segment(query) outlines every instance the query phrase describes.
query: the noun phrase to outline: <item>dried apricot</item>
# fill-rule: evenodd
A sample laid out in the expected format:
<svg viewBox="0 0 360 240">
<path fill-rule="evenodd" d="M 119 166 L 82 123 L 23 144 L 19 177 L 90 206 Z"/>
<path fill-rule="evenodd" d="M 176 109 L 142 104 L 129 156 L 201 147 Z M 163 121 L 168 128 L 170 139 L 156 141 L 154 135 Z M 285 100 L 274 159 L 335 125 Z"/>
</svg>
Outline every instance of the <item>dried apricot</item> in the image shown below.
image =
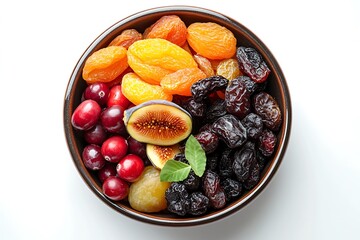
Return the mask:
<svg viewBox="0 0 360 240">
<path fill-rule="evenodd" d="M 120 46 L 108 46 L 110 47 L 103 48 L 93 53 L 86 61 L 84 66 L 82 75 L 84 80 L 89 84 L 96 82 L 109 82 L 113 80 L 121 74 L 128 66 L 127 55 L 127 51 L 124 47 Z"/>
<path fill-rule="evenodd" d="M 238 62 L 236 59 L 230 58 L 231 59 L 226 59 L 221 61 L 218 65 L 216 70 L 216 74 L 219 75 L 221 75 L 229 80 L 235 79 L 237 77 L 241 75 L 243 75 L 240 71 Z"/>
<path fill-rule="evenodd" d="M 231 31 L 224 27 L 212 22 L 208 22 L 204 23 L 200 22 L 190 24 L 187 30 L 188 30 L 187 40 L 192 49 L 201 55 L 207 58 L 212 59 L 224 59 L 233 57 L 236 51 L 236 47 L 237 41 L 234 35 Z"/>
<path fill-rule="evenodd" d="M 205 73 L 198 68 L 184 68 L 186 69 L 181 69 L 173 73 L 167 75 L 161 80 L 160 84 L 166 93 L 173 94 L 175 94 L 185 96 L 191 96 L 191 88 L 192 84 L 206 77 Z"/>
<path fill-rule="evenodd" d="M 199 68 L 205 73 L 207 77 L 213 76 L 215 73 L 210 61 L 206 58 L 198 54 L 196 54 L 193 56 L 195 61 L 197 62 Z"/>
<path fill-rule="evenodd" d="M 178 16 L 174 15 L 167 15 L 169 16 L 164 16 L 162 17 L 152 25 L 148 28 L 146 29 L 144 33 L 144 37 L 145 39 L 150 38 L 160 38 L 165 39 L 179 46 L 181 46 L 185 43 L 187 36 L 187 28 L 185 24 Z"/>
<path fill-rule="evenodd" d="M 128 57 L 128 62 L 133 71 L 141 77 L 145 81 L 152 84 L 159 84 L 162 78 L 167 75 L 180 69 L 187 68 L 197 67 L 197 65 L 191 54 L 190 54 L 185 50 L 177 45 L 163 39 L 145 39 L 137 41 L 130 46 L 127 53 Z"/>
<path fill-rule="evenodd" d="M 127 29 L 123 31 L 117 37 L 110 42 L 109 46 L 124 46 L 127 50 L 129 46 L 136 41 L 142 39 L 142 34 L 140 33 L 135 29 Z"/>
<path fill-rule="evenodd" d="M 125 97 L 134 104 L 137 105 L 144 102 L 151 100 L 161 99 L 165 100 L 172 101 L 172 95 L 164 92 L 161 86 L 150 84 L 142 80 L 139 76 L 134 73 L 128 73 L 123 76 L 121 87 L 121 90 Z"/>
</svg>

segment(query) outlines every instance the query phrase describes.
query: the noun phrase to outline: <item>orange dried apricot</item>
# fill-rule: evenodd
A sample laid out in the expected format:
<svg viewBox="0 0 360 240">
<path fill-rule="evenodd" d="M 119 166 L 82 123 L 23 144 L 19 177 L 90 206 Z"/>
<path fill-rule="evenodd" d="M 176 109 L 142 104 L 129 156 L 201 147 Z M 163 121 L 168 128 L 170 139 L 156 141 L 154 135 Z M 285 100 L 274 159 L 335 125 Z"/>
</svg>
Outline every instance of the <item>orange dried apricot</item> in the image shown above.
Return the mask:
<svg viewBox="0 0 360 240">
<path fill-rule="evenodd" d="M 133 71 L 141 77 L 145 81 L 152 84 L 159 84 L 162 78 L 167 75 L 180 69 L 187 68 L 197 67 L 197 65 L 191 54 L 190 54 L 185 50 L 177 45 L 166 40 L 157 38 L 158 39 L 145 39 L 137 41 L 130 46 L 127 53 L 129 66 L 133 69 Z"/>
<path fill-rule="evenodd" d="M 119 35 L 110 42 L 109 46 L 124 46 L 127 50 L 129 46 L 136 41 L 142 39 L 142 34 L 140 33 L 135 29 L 127 29 L 123 31 Z"/>
<path fill-rule="evenodd" d="M 109 82 L 113 80 L 121 74 L 128 66 L 127 55 L 127 51 L 124 47 L 120 46 L 108 46 L 110 47 L 103 48 L 95 52 L 91 55 L 89 57 L 85 62 L 82 75 L 84 80 L 89 84 L 96 82 Z"/>
<path fill-rule="evenodd" d="M 232 80 L 237 77 L 243 74 L 240 71 L 238 62 L 236 59 L 230 58 L 231 59 L 226 59 L 220 62 L 217 67 L 216 72 L 217 75 L 221 75 L 229 80 Z"/>
<path fill-rule="evenodd" d="M 123 76 L 121 86 L 121 90 L 125 97 L 134 104 L 137 105 L 144 102 L 151 100 L 161 99 L 165 100 L 172 101 L 172 95 L 164 92 L 163 88 L 157 85 L 153 85 L 146 82 L 142 80 L 139 76 L 134 73 L 128 73 Z"/>
<path fill-rule="evenodd" d="M 165 39 L 179 46 L 181 46 L 185 43 L 187 36 L 187 28 L 185 24 L 178 16 L 174 15 L 168 15 L 162 17 L 152 25 L 150 27 L 146 29 L 144 33 L 144 37 L 145 39 L 150 38 L 160 38 Z"/>
<path fill-rule="evenodd" d="M 166 93 L 173 94 L 175 94 L 185 96 L 191 96 L 191 88 L 192 84 L 206 77 L 205 73 L 198 68 L 185 68 L 177 71 L 173 73 L 167 75 L 161 80 L 160 84 Z"/>
<path fill-rule="evenodd" d="M 187 40 L 192 49 L 201 55 L 207 58 L 212 59 L 223 59 L 230 58 L 235 55 L 237 41 L 234 35 L 231 31 L 224 27 L 216 23 L 210 22 L 204 23 L 200 22 L 190 24 L 187 30 L 188 30 Z"/>
<path fill-rule="evenodd" d="M 215 73 L 210 61 L 206 58 L 198 54 L 196 54 L 193 56 L 195 61 L 197 62 L 199 68 L 205 73 L 207 77 L 213 76 Z"/>
</svg>

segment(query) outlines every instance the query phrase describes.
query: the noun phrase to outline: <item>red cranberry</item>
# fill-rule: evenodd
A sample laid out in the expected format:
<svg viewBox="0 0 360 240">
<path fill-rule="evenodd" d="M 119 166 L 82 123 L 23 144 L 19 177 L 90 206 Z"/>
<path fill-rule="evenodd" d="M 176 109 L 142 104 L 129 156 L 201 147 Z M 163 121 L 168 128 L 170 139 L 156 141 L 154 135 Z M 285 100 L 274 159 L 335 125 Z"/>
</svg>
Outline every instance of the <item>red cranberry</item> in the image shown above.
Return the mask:
<svg viewBox="0 0 360 240">
<path fill-rule="evenodd" d="M 144 169 L 144 163 L 142 159 L 138 156 L 133 154 L 129 154 L 122 158 L 116 167 L 117 172 L 119 177 L 129 182 L 133 182 L 137 180 L 140 176 L 142 173 Z"/>
<path fill-rule="evenodd" d="M 136 140 L 130 136 L 127 140 L 128 142 L 128 152 L 136 155 L 142 158 L 142 159 L 146 159 L 147 158 L 146 151 L 146 145 L 143 143 Z"/>
<path fill-rule="evenodd" d="M 88 99 L 80 103 L 73 113 L 71 118 L 71 122 L 73 127 L 79 130 L 87 130 L 91 128 L 96 125 L 100 116 L 101 112 L 101 108 L 97 102 L 93 100 Z"/>
<path fill-rule="evenodd" d="M 127 182 L 119 178 L 114 176 L 109 176 L 104 182 L 102 186 L 102 188 L 103 194 L 107 197 L 112 200 L 117 201 L 121 200 L 127 197 L 129 190 L 129 186 Z"/>
<path fill-rule="evenodd" d="M 104 83 L 99 83 L 101 82 L 97 83 L 94 83 L 88 86 L 87 87 L 84 92 L 84 98 L 87 99 L 91 99 L 99 103 L 99 105 L 105 106 L 107 102 L 109 94 L 109 90 L 108 86 Z"/>
<path fill-rule="evenodd" d="M 98 176 L 100 181 L 103 182 L 109 177 L 111 176 L 115 176 L 117 175 L 116 166 L 115 164 L 108 162 L 104 165 L 105 166 L 98 171 Z"/>
<path fill-rule="evenodd" d="M 106 162 L 104 158 L 101 153 L 101 149 L 98 145 L 92 144 L 90 144 L 85 147 L 82 153 L 82 157 L 85 167 L 92 170 L 98 170 L 102 168 L 105 164 Z"/>
<path fill-rule="evenodd" d="M 97 123 L 94 127 L 84 132 L 84 138 L 87 143 L 91 144 L 95 144 L 100 145 L 106 140 L 107 136 L 107 134 L 105 130 L 100 123 Z"/>
<path fill-rule="evenodd" d="M 124 138 L 120 136 L 113 136 L 104 141 L 101 148 L 101 152 L 106 161 L 117 163 L 126 155 L 128 148 L 127 140 Z"/>
<path fill-rule="evenodd" d="M 101 114 L 100 119 L 101 123 L 105 130 L 111 133 L 114 133 L 121 134 L 125 132 L 125 125 L 123 120 L 124 114 L 124 108 L 118 105 L 114 105 L 105 109 Z"/>
<path fill-rule="evenodd" d="M 127 109 L 130 104 L 130 102 L 123 94 L 121 90 L 121 85 L 115 85 L 110 89 L 109 96 L 107 102 L 107 106 L 110 107 L 114 105 L 118 105 L 124 108 L 125 109 Z"/>
</svg>

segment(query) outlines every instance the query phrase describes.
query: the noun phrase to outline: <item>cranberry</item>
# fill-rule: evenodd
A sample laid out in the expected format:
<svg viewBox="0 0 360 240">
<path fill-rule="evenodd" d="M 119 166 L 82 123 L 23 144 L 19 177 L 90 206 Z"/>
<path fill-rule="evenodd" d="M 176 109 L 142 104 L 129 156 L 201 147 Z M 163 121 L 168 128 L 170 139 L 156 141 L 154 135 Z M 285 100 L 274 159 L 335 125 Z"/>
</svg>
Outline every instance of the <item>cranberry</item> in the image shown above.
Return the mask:
<svg viewBox="0 0 360 240">
<path fill-rule="evenodd" d="M 146 151 L 146 145 L 143 143 L 136 140 L 130 136 L 127 140 L 128 142 L 128 152 L 136 155 L 142 158 L 142 159 L 146 159 L 147 158 Z"/>
<path fill-rule="evenodd" d="M 125 109 L 127 109 L 130 104 L 130 102 L 123 94 L 121 90 L 121 85 L 115 85 L 110 89 L 109 96 L 107 102 L 107 106 L 110 107 L 114 105 L 118 105 L 124 108 Z"/>
<path fill-rule="evenodd" d="M 116 201 L 122 200 L 122 199 L 126 198 L 129 192 L 129 186 L 127 182 L 119 178 L 114 176 L 109 176 L 104 182 L 102 186 L 102 190 L 104 195 L 110 199 Z"/>
<path fill-rule="evenodd" d="M 113 136 L 104 141 L 104 142 L 101 147 L 101 152 L 105 159 L 106 160 L 110 162 L 116 163 L 118 162 L 126 155 L 128 147 L 127 140 L 124 138 L 120 136 Z"/>
<path fill-rule="evenodd" d="M 109 94 L 109 90 L 108 86 L 104 83 L 94 83 L 86 87 L 84 94 L 84 98 L 87 99 L 91 99 L 99 103 L 99 105 L 105 106 L 107 102 Z"/>
<path fill-rule="evenodd" d="M 138 156 L 133 154 L 129 154 L 122 158 L 116 167 L 117 172 L 119 177 L 129 182 L 133 182 L 137 180 L 140 176 L 144 169 L 144 163 L 142 159 Z"/>
<path fill-rule="evenodd" d="M 98 170 L 102 168 L 105 164 L 106 162 L 104 158 L 101 154 L 101 149 L 98 145 L 92 144 L 90 144 L 85 147 L 82 153 L 82 157 L 85 167 L 92 170 Z"/>
<path fill-rule="evenodd" d="M 125 127 L 123 119 L 124 115 L 124 108 L 118 105 L 114 105 L 105 109 L 101 114 L 100 119 L 101 123 L 105 130 L 111 133 L 115 133 L 122 134 L 125 132 Z"/>
<path fill-rule="evenodd" d="M 73 113 L 71 118 L 71 122 L 73 127 L 79 130 L 87 130 L 93 127 L 97 123 L 101 113 L 101 108 L 97 102 L 93 100 L 88 99 L 80 103 Z"/>
<path fill-rule="evenodd" d="M 116 165 L 112 163 L 108 162 L 104 165 L 105 166 L 98 171 L 98 176 L 100 181 L 103 182 L 109 177 L 112 176 L 116 176 L 117 174 L 116 169 Z"/>
<path fill-rule="evenodd" d="M 107 136 L 107 134 L 105 130 L 100 123 L 97 123 L 94 127 L 84 132 L 84 138 L 87 143 L 91 144 L 95 144 L 100 145 L 106 140 Z"/>
</svg>

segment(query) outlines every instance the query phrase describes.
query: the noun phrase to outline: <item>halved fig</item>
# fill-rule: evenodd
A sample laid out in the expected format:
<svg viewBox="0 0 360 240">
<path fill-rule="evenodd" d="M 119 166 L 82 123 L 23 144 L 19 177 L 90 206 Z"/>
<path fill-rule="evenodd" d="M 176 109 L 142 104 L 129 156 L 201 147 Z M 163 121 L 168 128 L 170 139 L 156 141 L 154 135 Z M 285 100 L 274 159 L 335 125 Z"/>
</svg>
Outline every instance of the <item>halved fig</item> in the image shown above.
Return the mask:
<svg viewBox="0 0 360 240">
<path fill-rule="evenodd" d="M 185 110 L 176 104 L 172 102 L 164 100 L 151 100 L 153 101 L 148 101 L 128 109 L 124 113 L 124 122 L 129 135 L 140 142 L 148 143 L 161 146 L 170 146 L 178 143 L 186 138 L 190 135 L 192 128 L 192 119 L 190 114 Z"/>
<path fill-rule="evenodd" d="M 180 146 L 181 145 L 177 144 L 170 146 L 160 146 L 151 144 L 147 144 L 146 147 L 146 153 L 148 158 L 152 164 L 155 168 L 162 169 L 165 164 L 169 159 L 173 159 L 176 154 L 181 152 L 180 151 Z"/>
</svg>

